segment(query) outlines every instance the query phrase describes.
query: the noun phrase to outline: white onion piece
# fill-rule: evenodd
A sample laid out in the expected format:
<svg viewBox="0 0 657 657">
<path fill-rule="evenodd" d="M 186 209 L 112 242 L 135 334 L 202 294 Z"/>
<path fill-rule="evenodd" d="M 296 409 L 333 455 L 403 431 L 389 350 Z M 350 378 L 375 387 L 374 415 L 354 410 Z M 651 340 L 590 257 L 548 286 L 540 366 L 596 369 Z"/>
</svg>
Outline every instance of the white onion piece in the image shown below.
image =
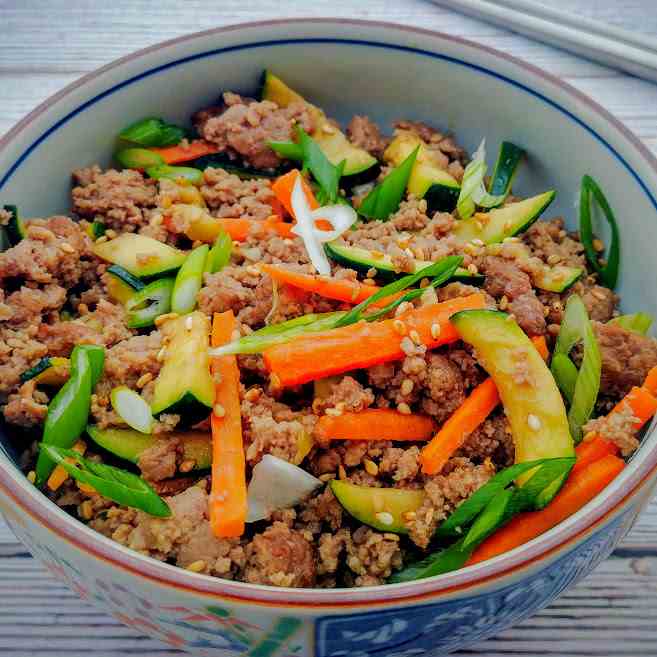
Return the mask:
<svg viewBox="0 0 657 657">
<path fill-rule="evenodd" d="M 267 454 L 262 459 L 254 468 L 247 492 L 248 511 L 246 521 L 253 522 L 267 518 L 271 511 L 293 507 L 302 501 L 318 488 L 323 485 L 321 481 L 301 468 L 277 457 Z"/>
<path fill-rule="evenodd" d="M 291 231 L 302 238 L 311 262 L 319 274 L 327 276 L 331 273 L 330 264 L 322 246 L 323 242 L 335 239 L 351 226 L 357 219 L 356 213 L 351 207 L 344 205 L 325 206 L 312 211 L 309 205 L 301 180 L 301 176 L 297 176 L 290 199 L 296 222 Z M 328 219 L 335 228 L 329 231 L 324 231 L 316 227 L 315 220 L 320 218 Z"/>
</svg>

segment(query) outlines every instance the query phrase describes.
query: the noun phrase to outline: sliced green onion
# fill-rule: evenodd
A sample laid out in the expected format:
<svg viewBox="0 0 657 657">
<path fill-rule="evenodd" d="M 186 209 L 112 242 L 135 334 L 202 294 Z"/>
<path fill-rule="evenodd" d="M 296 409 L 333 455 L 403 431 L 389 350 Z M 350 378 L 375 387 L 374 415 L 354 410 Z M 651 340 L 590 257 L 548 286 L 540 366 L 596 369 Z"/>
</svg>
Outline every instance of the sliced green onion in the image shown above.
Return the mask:
<svg viewBox="0 0 657 657">
<path fill-rule="evenodd" d="M 192 311 L 196 306 L 198 293 L 202 286 L 204 269 L 209 250 L 208 244 L 203 244 L 192 251 L 187 257 L 176 276 L 171 298 L 171 310 L 176 313 L 181 314 L 185 314 Z"/>
<path fill-rule="evenodd" d="M 608 324 L 616 325 L 631 331 L 644 335 L 646 335 L 650 328 L 653 322 L 652 316 L 646 313 L 638 312 L 638 313 L 623 315 L 617 317 L 609 321 Z"/>
<path fill-rule="evenodd" d="M 558 492 L 575 463 L 575 457 L 558 458 L 546 459 L 544 463 L 538 467 L 529 480 L 519 487 L 509 508 L 509 515 L 504 519 L 507 520 L 518 512 L 528 510 L 538 510 L 544 507 L 554 496 Z"/>
<path fill-rule="evenodd" d="M 131 328 L 141 328 L 151 326 L 159 315 L 168 313 L 171 309 L 171 297 L 174 285 L 175 279 L 169 277 L 156 280 L 137 292 L 127 300 L 125 307 L 127 314 L 127 325 Z"/>
<path fill-rule="evenodd" d="M 368 193 L 358 208 L 358 213 L 366 218 L 385 221 L 398 209 L 407 187 L 408 182 L 419 151 L 419 145 L 407 158 Z"/>
<path fill-rule="evenodd" d="M 463 541 L 462 550 L 472 550 L 496 529 L 500 524 L 505 516 L 507 508 L 514 494 L 514 489 L 510 488 L 501 491 L 493 498 L 478 516 L 465 537 Z"/>
<path fill-rule="evenodd" d="M 208 254 L 204 269 L 205 273 L 216 273 L 225 267 L 230 261 L 230 257 L 232 252 L 233 244 L 231 237 L 225 231 L 221 230 Z"/>
<path fill-rule="evenodd" d="M 506 197 L 510 192 L 521 161 L 525 155 L 525 151 L 511 142 L 503 141 L 500 145 L 498 157 L 491 176 L 488 190 L 491 195 Z"/>
<path fill-rule="evenodd" d="M 104 223 L 96 220 L 91 223 L 87 226 L 87 233 L 92 240 L 94 241 L 106 233 L 106 228 Z"/>
<path fill-rule="evenodd" d="M 298 144 L 303 156 L 303 168 L 309 170 L 319 185 L 317 196 L 320 206 L 337 203 L 339 196 L 339 182 L 343 172 L 345 163 L 344 159 L 337 167 L 331 163 L 317 143 L 305 132 L 301 126 L 297 125 Z"/>
<path fill-rule="evenodd" d="M 572 400 L 568 415 L 569 425 L 574 440 L 577 444 L 582 438 L 582 427 L 588 420 L 594 408 L 599 393 L 601 373 L 601 354 L 586 309 L 582 300 L 578 295 L 573 294 L 568 299 L 556 344 L 553 357 L 559 354 L 568 355 L 575 344 L 582 341 L 584 349 L 584 356 L 580 367 L 572 396 Z M 562 372 L 551 369 L 560 388 L 564 386 L 568 388 L 569 382 L 559 384 L 558 376 Z"/>
<path fill-rule="evenodd" d="M 199 169 L 189 167 L 164 165 L 160 165 L 146 168 L 145 172 L 150 178 L 157 179 L 169 179 L 174 181 L 184 179 L 193 185 L 200 186 L 203 182 L 203 172 Z"/>
<path fill-rule="evenodd" d="M 304 158 L 304 152 L 302 147 L 297 143 L 290 141 L 268 141 L 267 145 L 278 154 L 286 159 L 302 161 Z"/>
<path fill-rule="evenodd" d="M 92 461 L 81 456 L 78 452 L 51 445 L 42 444 L 39 449 L 60 466 L 75 480 L 91 486 L 101 495 L 121 505 L 139 509 L 157 517 L 171 517 L 171 510 L 165 501 L 140 477 L 128 471 L 105 464 Z"/>
<path fill-rule="evenodd" d="M 119 136 L 123 140 L 149 147 L 163 147 L 178 144 L 185 136 L 185 130 L 177 126 L 167 123 L 160 118 L 146 118 L 132 124 L 123 130 Z"/>
<path fill-rule="evenodd" d="M 617 282 L 619 272 L 620 250 L 620 233 L 615 216 L 604 194 L 594 179 L 586 175 L 582 177 L 580 199 L 580 238 L 585 250 L 587 259 L 592 268 L 597 272 L 601 282 L 612 290 Z M 606 258 L 606 263 L 603 267 L 599 261 L 600 253 L 595 249 L 592 222 L 592 197 L 602 210 L 611 231 L 611 243 Z"/>
<path fill-rule="evenodd" d="M 551 362 L 551 370 L 559 388 L 570 405 L 573 401 L 578 373 L 577 367 L 567 355 L 560 353 L 554 355 Z"/>
<path fill-rule="evenodd" d="M 138 393 L 124 385 L 112 389 L 110 396 L 112 407 L 128 426 L 144 434 L 151 434 L 154 426 L 154 421 L 149 404 Z"/>
<path fill-rule="evenodd" d="M 460 569 L 465 565 L 473 550 L 462 550 L 463 546 L 464 538 L 449 547 L 436 553 L 431 554 L 421 561 L 408 565 L 401 570 L 393 574 L 388 578 L 387 582 L 391 584 L 409 582 L 434 576 Z"/>
<path fill-rule="evenodd" d="M 105 361 L 105 349 L 103 346 L 95 345 L 79 345 L 77 348 L 87 354 L 91 371 L 91 386 L 93 390 L 103 374 Z"/>
<path fill-rule="evenodd" d="M 152 167 L 161 166 L 166 164 L 161 155 L 153 151 L 141 148 L 128 148 L 120 151 L 115 154 L 116 159 L 122 167 L 132 169 L 139 169 L 144 170 Z"/>
</svg>

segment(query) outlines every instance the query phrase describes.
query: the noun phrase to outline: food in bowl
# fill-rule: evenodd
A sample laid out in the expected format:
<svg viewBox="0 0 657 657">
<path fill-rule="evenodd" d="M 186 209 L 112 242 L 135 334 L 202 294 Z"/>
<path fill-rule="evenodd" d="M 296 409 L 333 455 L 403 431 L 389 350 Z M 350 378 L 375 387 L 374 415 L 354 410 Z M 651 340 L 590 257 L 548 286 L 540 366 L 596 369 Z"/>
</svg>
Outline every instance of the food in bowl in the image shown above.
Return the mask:
<svg viewBox="0 0 657 657">
<path fill-rule="evenodd" d="M 640 443 L 640 431 L 657 409 L 657 342 L 646 334 L 652 319 L 640 311 L 620 316 L 614 288 L 619 270 L 619 235 L 615 217 L 596 181 L 583 176 L 579 234 L 568 233 L 561 218 L 543 219 L 556 190 L 519 195 L 511 188 L 525 151 L 506 141 L 488 178 L 484 141 L 470 158 L 453 137 L 409 119 L 397 121 L 388 137 L 367 116 L 354 116 L 346 131 L 270 72 L 266 72 L 259 101 L 226 92 L 217 105 L 195 113 L 191 130 L 151 117 L 130 125 L 118 136 L 117 169 L 84 168 L 73 172 L 71 217 L 25 220 L 9 198 L 0 213 L 4 250 L 0 255 L 0 377 L 4 419 L 18 429 L 27 477 L 55 502 L 99 532 L 135 550 L 199 573 L 272 586 L 311 587 L 362 586 L 421 579 L 491 558 L 536 537 L 576 512 L 613 480 Z M 600 208 L 613 231 L 609 249 L 592 233 L 595 208 Z"/>
</svg>

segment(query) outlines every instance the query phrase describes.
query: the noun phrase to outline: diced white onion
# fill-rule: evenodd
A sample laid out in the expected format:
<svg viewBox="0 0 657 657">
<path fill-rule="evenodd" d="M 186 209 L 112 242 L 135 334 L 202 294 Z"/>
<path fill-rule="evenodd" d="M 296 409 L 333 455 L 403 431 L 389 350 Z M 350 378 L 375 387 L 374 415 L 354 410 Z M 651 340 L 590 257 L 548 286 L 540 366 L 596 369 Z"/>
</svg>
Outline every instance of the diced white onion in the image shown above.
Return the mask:
<svg viewBox="0 0 657 657">
<path fill-rule="evenodd" d="M 142 433 L 148 434 L 152 433 L 154 421 L 149 404 L 136 392 L 126 386 L 117 386 L 111 392 L 110 397 L 113 409 L 130 427 Z"/>
<path fill-rule="evenodd" d="M 247 493 L 248 510 L 246 522 L 253 522 L 267 518 L 272 511 L 292 507 L 299 503 L 309 496 L 314 490 L 323 485 L 321 481 L 301 468 L 277 457 L 268 454 L 254 467 Z"/>
<path fill-rule="evenodd" d="M 465 167 L 460 193 L 457 203 L 457 207 L 459 214 L 462 219 L 467 219 L 474 213 L 476 205 L 483 207 L 494 207 L 503 201 L 505 195 L 491 195 L 487 192 L 484 184 L 484 180 L 487 169 L 486 161 L 485 138 L 484 138 L 473 155 L 471 162 Z"/>
</svg>

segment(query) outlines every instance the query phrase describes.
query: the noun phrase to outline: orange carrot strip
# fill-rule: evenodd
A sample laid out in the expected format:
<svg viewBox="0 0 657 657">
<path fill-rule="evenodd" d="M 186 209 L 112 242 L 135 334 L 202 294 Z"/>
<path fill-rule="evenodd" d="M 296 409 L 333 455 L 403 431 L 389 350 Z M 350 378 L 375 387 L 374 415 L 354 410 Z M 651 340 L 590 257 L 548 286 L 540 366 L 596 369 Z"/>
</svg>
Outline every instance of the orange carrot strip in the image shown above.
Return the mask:
<svg viewBox="0 0 657 657">
<path fill-rule="evenodd" d="M 272 190 L 279 201 L 290 215 L 295 218 L 291 200 L 292 192 L 298 176 L 301 175 L 298 169 L 294 169 L 274 180 L 272 184 Z M 318 208 L 319 204 L 305 178 L 302 175 L 301 180 L 304 191 L 311 210 Z"/>
<path fill-rule="evenodd" d="M 325 415 L 320 418 L 315 429 L 315 436 L 323 440 L 337 439 L 342 440 L 381 440 L 404 441 L 420 441 L 429 439 L 435 429 L 435 423 L 430 417 L 418 414 L 406 415 L 391 409 L 368 409 L 358 412 L 348 412 L 338 416 Z"/>
<path fill-rule="evenodd" d="M 376 364 L 402 359 L 405 355 L 401 345 L 403 340 L 410 341 L 412 336 L 420 343 L 430 348 L 457 341 L 459 336 L 448 318 L 459 310 L 485 308 L 485 299 L 481 293 L 465 296 L 411 310 L 397 318 L 371 323 L 362 322 L 324 332 L 302 335 L 287 343 L 273 346 L 264 351 L 264 361 L 276 385 L 291 386 L 355 369 L 365 368 Z M 405 338 L 394 326 L 400 326 L 400 321 L 408 334 Z"/>
<path fill-rule="evenodd" d="M 439 431 L 421 451 L 420 458 L 423 473 L 434 474 L 440 472 L 447 461 L 463 444 L 468 436 L 481 424 L 500 402 L 499 396 L 494 381 L 490 377 L 473 390 L 463 403 L 448 419 Z"/>
<path fill-rule="evenodd" d="M 381 289 L 377 286 L 366 286 L 359 282 L 345 279 L 339 279 L 326 276 L 318 276 L 306 274 L 276 265 L 261 264 L 260 268 L 278 282 L 284 284 L 317 294 L 326 298 L 338 300 L 353 304 L 358 304 L 371 296 Z M 401 292 L 374 303 L 373 306 L 384 306 L 408 291 Z"/>
<path fill-rule="evenodd" d="M 276 215 L 272 215 L 263 221 L 244 218 L 221 218 L 217 219 L 218 225 L 230 235 L 231 239 L 238 241 L 244 241 L 251 235 L 255 235 L 274 232 L 283 237 L 292 237 L 291 230 L 292 224 L 280 221 Z"/>
<path fill-rule="evenodd" d="M 247 509 L 246 469 L 242 433 L 239 393 L 240 380 L 236 357 L 230 354 L 212 359 L 212 370 L 217 380 L 215 405 L 211 417 L 212 441 L 212 467 L 211 490 L 209 502 L 209 512 L 212 531 L 216 537 L 240 537 L 244 532 Z M 232 311 L 215 314 L 213 319 L 212 346 L 220 346 L 230 341 L 237 324 Z"/>
<path fill-rule="evenodd" d="M 164 160 L 166 164 L 172 165 L 196 159 L 203 156 L 213 154 L 219 152 L 218 147 L 204 140 L 194 140 L 187 145 L 189 146 L 177 145 L 157 148 L 153 147 L 148 149 L 159 154 Z"/>
<path fill-rule="evenodd" d="M 633 387 L 627 395 L 617 403 L 610 413 L 611 414 L 622 412 L 627 404 L 631 407 L 633 416 L 638 419 L 633 425 L 636 430 L 641 429 L 646 422 L 657 412 L 657 399 L 646 389 L 642 387 Z"/>
<path fill-rule="evenodd" d="M 57 465 L 53 470 L 47 481 L 48 488 L 52 491 L 58 490 L 65 481 L 69 478 L 69 474 L 61 465 Z M 78 440 L 71 449 L 83 456 L 87 448 L 85 441 Z M 69 463 L 74 463 L 74 459 L 69 458 L 64 459 Z"/>
<path fill-rule="evenodd" d="M 571 471 L 571 476 L 591 465 L 594 462 L 610 454 L 614 455 L 618 455 L 619 449 L 614 443 L 599 436 L 595 436 L 591 439 L 582 441 L 575 449 L 577 461 Z"/>
<path fill-rule="evenodd" d="M 546 340 L 544 336 L 535 336 L 531 338 L 533 343 L 537 350 L 544 360 L 547 360 L 549 356 L 549 351 Z"/>
<path fill-rule="evenodd" d="M 476 564 L 507 552 L 533 539 L 552 528 L 576 512 L 603 490 L 622 470 L 626 463 L 615 455 L 607 455 L 591 464 L 586 468 L 569 477 L 561 490 L 545 508 L 539 511 L 521 513 L 482 543 L 474 552 L 466 565 Z"/>
<path fill-rule="evenodd" d="M 653 395 L 657 396 L 657 366 L 654 366 L 649 372 L 644 382 L 642 387 L 648 390 Z"/>
</svg>

